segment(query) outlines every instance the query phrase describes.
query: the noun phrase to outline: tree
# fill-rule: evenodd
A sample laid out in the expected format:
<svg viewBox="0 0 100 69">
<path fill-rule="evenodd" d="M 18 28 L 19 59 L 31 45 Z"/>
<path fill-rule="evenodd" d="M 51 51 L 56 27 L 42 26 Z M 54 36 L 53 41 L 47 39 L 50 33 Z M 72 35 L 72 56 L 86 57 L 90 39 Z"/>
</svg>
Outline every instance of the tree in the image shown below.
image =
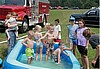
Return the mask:
<svg viewBox="0 0 100 69">
<path fill-rule="evenodd" d="M 99 0 L 48 0 L 50 1 L 50 5 L 53 6 L 63 6 L 64 7 L 65 6 L 72 7 L 76 6 L 80 8 L 90 8 L 94 6 L 94 7 L 98 7 L 99 5 Z"/>
</svg>

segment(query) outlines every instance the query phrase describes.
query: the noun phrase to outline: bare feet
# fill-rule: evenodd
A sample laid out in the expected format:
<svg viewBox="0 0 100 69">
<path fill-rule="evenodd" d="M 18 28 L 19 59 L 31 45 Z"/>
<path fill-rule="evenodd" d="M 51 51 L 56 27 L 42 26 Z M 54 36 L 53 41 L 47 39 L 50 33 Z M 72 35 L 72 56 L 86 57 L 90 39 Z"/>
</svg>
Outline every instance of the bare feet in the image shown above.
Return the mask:
<svg viewBox="0 0 100 69">
<path fill-rule="evenodd" d="M 61 64 L 59 62 L 55 64 Z"/>
<path fill-rule="evenodd" d="M 33 61 L 34 57 L 31 57 L 31 61 Z"/>
<path fill-rule="evenodd" d="M 28 58 L 28 64 L 32 63 L 31 62 L 31 58 Z"/>
</svg>

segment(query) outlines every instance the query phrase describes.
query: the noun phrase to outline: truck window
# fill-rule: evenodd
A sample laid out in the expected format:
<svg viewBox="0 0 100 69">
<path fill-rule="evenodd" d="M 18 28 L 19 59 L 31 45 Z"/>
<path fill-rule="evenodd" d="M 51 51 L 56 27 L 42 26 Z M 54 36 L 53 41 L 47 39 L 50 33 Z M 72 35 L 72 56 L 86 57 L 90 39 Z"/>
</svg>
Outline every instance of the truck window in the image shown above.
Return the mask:
<svg viewBox="0 0 100 69">
<path fill-rule="evenodd" d="M 0 0 L 0 5 L 4 4 L 5 2 L 5 0 Z"/>
<path fill-rule="evenodd" d="M 33 5 L 35 5 L 35 0 L 33 0 Z"/>
<path fill-rule="evenodd" d="M 19 5 L 23 6 L 25 4 L 25 0 L 0 0 L 0 4 L 5 5 L 5 4 L 8 5 Z"/>
<path fill-rule="evenodd" d="M 88 12 L 89 17 L 90 16 L 92 16 L 96 15 L 97 11 L 96 13 L 96 10 L 92 10 Z"/>
<path fill-rule="evenodd" d="M 26 6 L 30 6 L 29 1 L 30 0 L 26 0 Z"/>
</svg>

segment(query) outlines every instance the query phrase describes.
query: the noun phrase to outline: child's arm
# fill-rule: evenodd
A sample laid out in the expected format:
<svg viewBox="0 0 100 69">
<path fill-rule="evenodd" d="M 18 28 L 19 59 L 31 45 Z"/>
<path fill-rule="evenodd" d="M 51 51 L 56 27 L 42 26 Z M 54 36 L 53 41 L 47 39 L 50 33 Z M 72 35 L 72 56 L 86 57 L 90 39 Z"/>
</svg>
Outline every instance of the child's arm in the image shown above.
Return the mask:
<svg viewBox="0 0 100 69">
<path fill-rule="evenodd" d="M 22 44 L 26 46 L 27 48 L 28 46 L 29 45 L 24 42 L 27 42 L 28 38 L 25 38 L 22 42 Z"/>
<path fill-rule="evenodd" d="M 42 37 L 42 33 L 41 32 L 40 37 Z"/>
<path fill-rule="evenodd" d="M 8 25 L 8 27 L 11 28 L 15 26 L 17 26 L 17 24 L 12 24 L 12 26 L 9 22 Z"/>
<path fill-rule="evenodd" d="M 60 59 L 60 55 L 61 51 L 59 49 L 58 54 L 58 63 L 59 65 L 61 60 Z"/>
<path fill-rule="evenodd" d="M 69 33 L 68 27 L 67 25 L 67 30 L 65 31 L 68 31 L 68 34 L 66 36 L 66 44 L 68 44 L 68 39 Z"/>
<path fill-rule="evenodd" d="M 53 37 L 50 38 L 52 39 L 56 39 L 56 37 L 53 32 Z"/>
<path fill-rule="evenodd" d="M 64 50 L 63 52 L 64 54 L 68 56 L 70 55 L 68 54 L 67 54 Z"/>
<path fill-rule="evenodd" d="M 74 35 L 77 37 L 77 30 L 76 28 Z"/>
<path fill-rule="evenodd" d="M 5 21 L 5 25 L 7 25 L 9 21 L 9 20 L 6 19 Z"/>
<path fill-rule="evenodd" d="M 68 34 L 66 37 L 66 44 L 68 44 Z"/>
<path fill-rule="evenodd" d="M 59 40 L 59 35 L 61 35 L 61 31 L 58 31 L 57 39 L 58 38 Z"/>
<path fill-rule="evenodd" d="M 88 49 L 89 41 L 90 40 L 86 40 L 86 49 Z"/>
<path fill-rule="evenodd" d="M 68 48 L 64 48 L 64 50 L 72 50 L 73 47 L 71 46 Z"/>
<path fill-rule="evenodd" d="M 100 45 L 97 45 L 96 48 L 96 54 L 94 59 L 92 59 L 96 61 L 99 56 L 100 56 L 100 51 L 99 53 L 100 49 Z"/>
<path fill-rule="evenodd" d="M 58 35 L 57 37 L 58 39 L 60 34 L 61 36 L 61 26 L 59 24 L 58 31 Z"/>
<path fill-rule="evenodd" d="M 17 30 L 19 29 L 17 25 L 16 31 Z"/>
<path fill-rule="evenodd" d="M 46 34 L 39 39 L 40 40 L 44 39 L 48 34 L 47 32 Z"/>
</svg>

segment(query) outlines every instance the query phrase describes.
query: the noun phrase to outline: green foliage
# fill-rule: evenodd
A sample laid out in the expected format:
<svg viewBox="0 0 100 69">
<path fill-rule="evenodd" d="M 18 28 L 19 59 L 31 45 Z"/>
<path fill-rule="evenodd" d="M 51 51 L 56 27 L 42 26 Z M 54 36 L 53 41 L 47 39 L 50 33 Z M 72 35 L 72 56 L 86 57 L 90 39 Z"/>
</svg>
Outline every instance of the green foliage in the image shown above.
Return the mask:
<svg viewBox="0 0 100 69">
<path fill-rule="evenodd" d="M 84 8 L 85 9 L 93 7 L 98 7 L 99 5 L 99 0 L 48 0 L 50 1 L 50 5 L 53 6 L 59 6 L 59 5 L 64 7 L 65 6 L 72 7 L 76 6 L 80 8 Z"/>
</svg>

